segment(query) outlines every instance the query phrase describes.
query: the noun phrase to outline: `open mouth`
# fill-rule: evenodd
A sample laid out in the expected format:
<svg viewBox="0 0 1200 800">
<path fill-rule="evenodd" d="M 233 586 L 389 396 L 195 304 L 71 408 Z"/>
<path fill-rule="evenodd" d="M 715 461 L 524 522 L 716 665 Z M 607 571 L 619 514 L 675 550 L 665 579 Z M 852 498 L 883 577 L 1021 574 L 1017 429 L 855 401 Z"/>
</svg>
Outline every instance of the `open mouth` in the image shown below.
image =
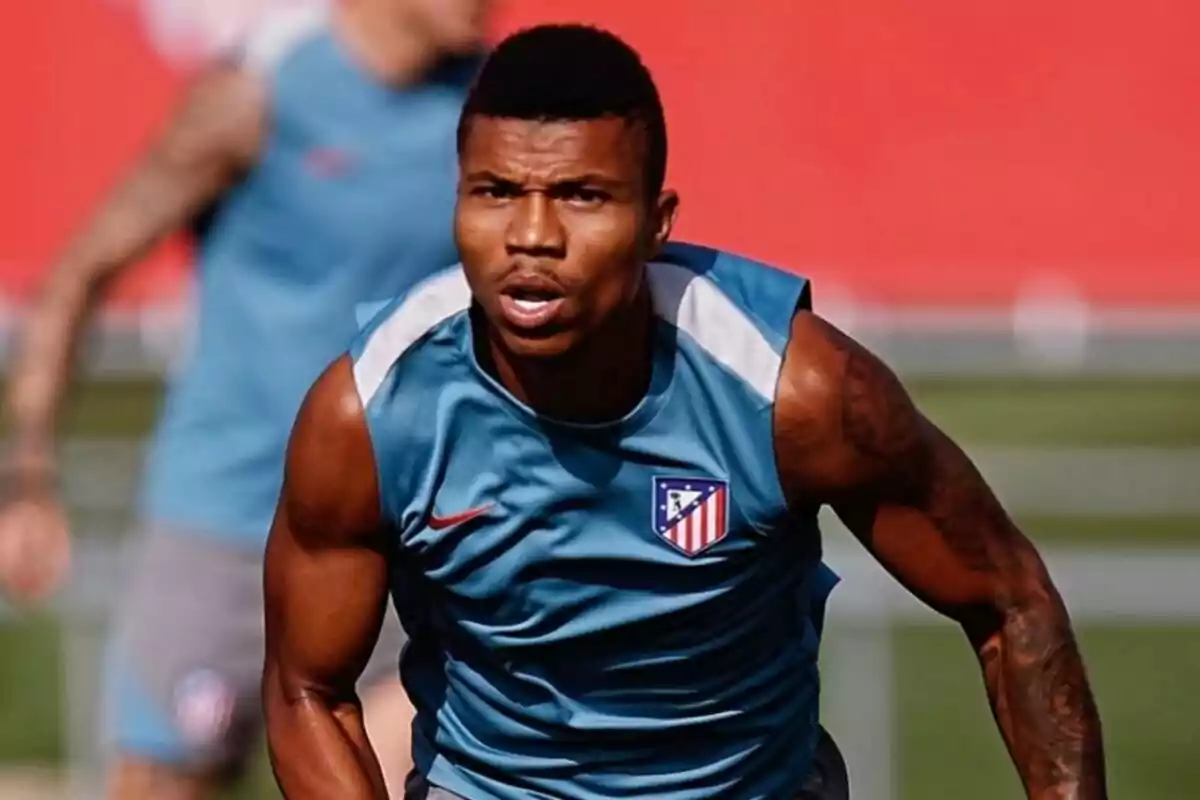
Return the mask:
<svg viewBox="0 0 1200 800">
<path fill-rule="evenodd" d="M 540 280 L 532 281 L 518 282 L 504 288 L 500 296 L 501 309 L 508 323 L 517 328 L 531 330 L 546 326 L 554 320 L 565 300 L 561 290 Z"/>
</svg>

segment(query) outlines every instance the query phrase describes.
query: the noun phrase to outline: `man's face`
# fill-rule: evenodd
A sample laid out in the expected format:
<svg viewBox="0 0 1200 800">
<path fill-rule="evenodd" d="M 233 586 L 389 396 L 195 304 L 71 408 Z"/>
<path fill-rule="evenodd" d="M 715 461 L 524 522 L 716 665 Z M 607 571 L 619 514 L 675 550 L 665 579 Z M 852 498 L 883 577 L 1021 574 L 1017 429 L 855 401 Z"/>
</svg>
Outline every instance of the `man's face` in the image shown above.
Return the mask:
<svg viewBox="0 0 1200 800">
<path fill-rule="evenodd" d="M 644 263 L 668 237 L 676 202 L 672 192 L 650 199 L 644 183 L 646 138 L 643 126 L 617 118 L 547 122 L 477 116 L 472 119 L 460 159 L 460 186 L 455 221 L 456 243 L 475 297 L 508 352 L 525 357 L 553 357 L 563 355 L 634 299 L 642 282 Z"/>
<path fill-rule="evenodd" d="M 389 0 L 394 4 L 403 8 L 412 24 L 427 35 L 440 49 L 452 53 L 468 53 L 479 47 L 484 37 L 490 0 Z"/>
</svg>

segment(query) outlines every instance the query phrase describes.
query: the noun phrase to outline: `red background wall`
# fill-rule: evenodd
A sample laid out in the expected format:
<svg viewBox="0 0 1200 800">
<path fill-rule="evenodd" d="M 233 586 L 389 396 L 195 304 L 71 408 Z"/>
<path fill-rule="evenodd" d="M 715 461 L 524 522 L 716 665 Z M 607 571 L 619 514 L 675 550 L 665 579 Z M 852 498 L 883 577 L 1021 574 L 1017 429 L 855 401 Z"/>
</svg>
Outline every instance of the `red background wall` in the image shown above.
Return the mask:
<svg viewBox="0 0 1200 800">
<path fill-rule="evenodd" d="M 1200 306 L 1200 102 L 1200 51 L 1188 33 L 1200 30 L 1200 5 L 1188 0 L 963 3 L 958 0 L 832 0 L 820 2 L 681 0 L 507 0 L 496 23 L 498 32 L 546 19 L 582 19 L 609 25 L 641 49 L 664 91 L 671 134 L 671 180 L 684 196 L 681 236 L 729 247 L 790 266 L 864 300 L 892 305 L 1006 306 L 1037 276 L 1053 275 L 1072 284 L 1090 301 L 1110 306 Z M 0 292 L 23 297 L 66 236 L 164 115 L 180 83 L 144 40 L 135 12 L 101 0 L 38 0 L 6 3 L 0 14 L 0 93 L 5 111 L 0 137 Z M 178 245 L 145 265 L 118 288 L 117 299 L 135 303 L 178 292 L 187 257 Z"/>
</svg>

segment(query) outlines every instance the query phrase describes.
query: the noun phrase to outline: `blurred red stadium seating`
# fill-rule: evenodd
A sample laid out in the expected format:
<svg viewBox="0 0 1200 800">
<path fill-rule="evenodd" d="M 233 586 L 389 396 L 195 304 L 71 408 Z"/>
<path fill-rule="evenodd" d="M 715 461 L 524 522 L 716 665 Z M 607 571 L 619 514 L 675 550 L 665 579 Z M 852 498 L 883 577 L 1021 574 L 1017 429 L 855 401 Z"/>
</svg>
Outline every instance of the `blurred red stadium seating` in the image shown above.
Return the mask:
<svg viewBox="0 0 1200 800">
<path fill-rule="evenodd" d="M 889 0 L 850 4 L 748 0 L 735 4 L 704 0 L 507 0 L 497 23 L 497 33 L 536 21 L 581 19 L 609 25 L 643 50 L 663 89 L 672 130 L 672 181 L 684 196 L 681 236 L 737 249 L 811 274 L 820 282 L 869 303 L 893 306 L 1003 308 L 1033 281 L 1053 276 L 1091 303 L 1111 307 L 1200 307 L 1200 103 L 1200 48 L 1194 46 L 1200 7 L 1191 0 L 1014 1 L 998 4 Z M 0 28 L 0 82 L 9 112 L 0 133 L 0 174 L 6 177 L 0 205 L 0 292 L 22 298 L 70 230 L 164 114 L 180 82 L 141 34 L 135 3 L 116 0 L 40 0 L 6 3 Z M 186 271 L 186 250 L 175 244 L 122 283 L 113 299 L 134 304 L 177 294 Z"/>
</svg>

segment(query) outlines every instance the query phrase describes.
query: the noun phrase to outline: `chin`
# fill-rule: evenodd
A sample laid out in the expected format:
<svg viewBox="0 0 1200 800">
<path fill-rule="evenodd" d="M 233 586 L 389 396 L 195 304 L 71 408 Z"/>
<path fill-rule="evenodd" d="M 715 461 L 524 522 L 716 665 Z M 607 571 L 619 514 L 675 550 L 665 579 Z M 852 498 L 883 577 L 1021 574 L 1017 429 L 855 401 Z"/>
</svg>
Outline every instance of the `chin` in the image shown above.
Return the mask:
<svg viewBox="0 0 1200 800">
<path fill-rule="evenodd" d="M 524 359 L 551 360 L 564 357 L 570 354 L 575 344 L 575 337 L 565 332 L 542 337 L 521 335 L 520 333 L 509 330 L 503 332 L 500 338 L 504 349 L 513 356 Z"/>
</svg>

